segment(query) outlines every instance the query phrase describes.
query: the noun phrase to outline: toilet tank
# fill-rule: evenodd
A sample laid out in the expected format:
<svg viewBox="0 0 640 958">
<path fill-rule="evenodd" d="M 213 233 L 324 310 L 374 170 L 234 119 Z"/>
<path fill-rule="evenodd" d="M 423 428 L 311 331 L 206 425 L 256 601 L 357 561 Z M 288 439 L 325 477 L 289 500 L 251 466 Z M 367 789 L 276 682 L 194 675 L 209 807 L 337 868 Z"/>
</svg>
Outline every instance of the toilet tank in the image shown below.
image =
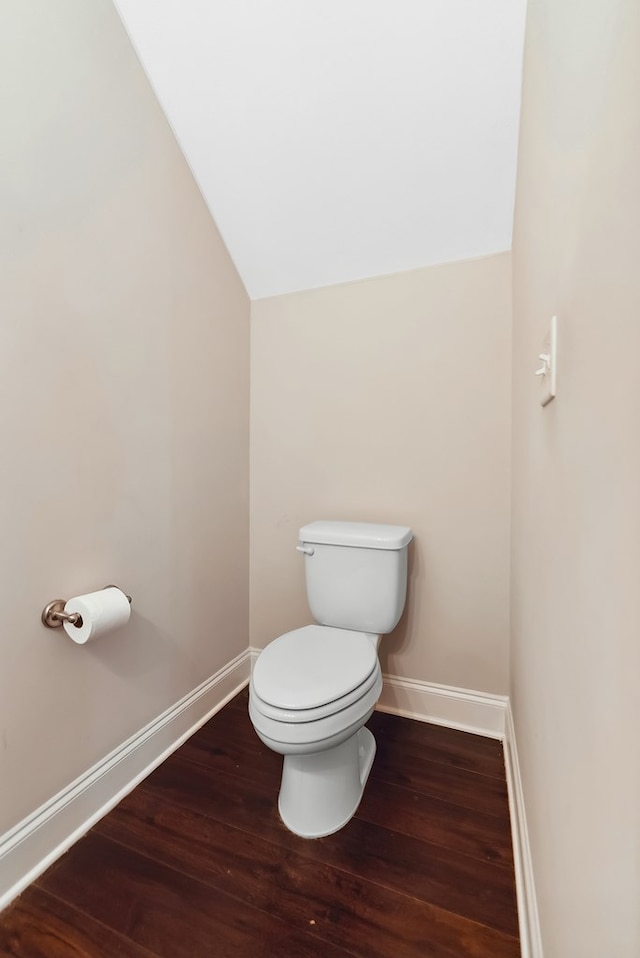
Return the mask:
<svg viewBox="0 0 640 958">
<path fill-rule="evenodd" d="M 413 536 L 411 530 L 405 526 L 335 521 L 316 521 L 302 527 L 299 532 L 300 548 L 304 556 L 308 603 L 313 617 L 319 624 L 356 631 L 385 634 L 393 630 L 401 617 L 406 600 L 408 545 Z"/>
</svg>

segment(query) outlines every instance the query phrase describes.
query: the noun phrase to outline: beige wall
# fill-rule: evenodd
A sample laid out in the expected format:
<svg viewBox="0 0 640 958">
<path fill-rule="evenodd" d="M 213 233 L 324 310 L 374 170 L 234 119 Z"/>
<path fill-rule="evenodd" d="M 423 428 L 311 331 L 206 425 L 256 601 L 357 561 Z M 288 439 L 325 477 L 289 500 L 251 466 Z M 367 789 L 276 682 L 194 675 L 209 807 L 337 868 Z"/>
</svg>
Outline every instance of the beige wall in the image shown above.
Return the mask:
<svg viewBox="0 0 640 958">
<path fill-rule="evenodd" d="M 410 524 L 416 537 L 411 553 L 407 612 L 394 634 L 384 640 L 381 653 L 385 671 L 415 679 L 499 693 L 507 692 L 508 650 L 510 395 L 510 254 L 490 257 L 252 302 L 251 563 L 251 643 L 259 648 L 284 631 L 309 622 L 301 560 L 295 549 L 299 525 L 317 518 L 333 518 Z"/>
<path fill-rule="evenodd" d="M 3 5 L 0 38 L 0 89 L 4 90 L 0 190 L 0 333 L 1 447 L 0 656 L 0 834 L 248 646 L 248 300 L 111 4 L 105 0 L 11 0 Z M 39 624 L 45 602 L 90 590 L 115 581 L 133 595 L 133 617 L 125 630 L 83 648 Z"/>
<path fill-rule="evenodd" d="M 514 388 L 512 673 L 513 702 L 546 958 L 636 958 L 640 951 L 640 574 L 640 304 L 640 5 L 634 0 L 530 0 L 527 34 L 514 255 Z M 545 325 L 555 311 L 559 318 L 558 396 L 547 409 L 539 407 L 534 370 Z"/>
</svg>

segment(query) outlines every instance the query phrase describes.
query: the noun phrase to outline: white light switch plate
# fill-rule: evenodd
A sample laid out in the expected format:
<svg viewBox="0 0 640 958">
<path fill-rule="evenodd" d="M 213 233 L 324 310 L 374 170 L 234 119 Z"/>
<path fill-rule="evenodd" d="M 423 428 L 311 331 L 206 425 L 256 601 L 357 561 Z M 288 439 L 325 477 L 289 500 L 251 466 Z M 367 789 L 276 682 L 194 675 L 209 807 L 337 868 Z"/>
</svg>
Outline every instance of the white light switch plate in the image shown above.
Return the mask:
<svg viewBox="0 0 640 958">
<path fill-rule="evenodd" d="M 539 360 L 543 364 L 544 372 L 538 371 L 541 383 L 540 405 L 545 406 L 556 396 L 557 378 L 557 317 L 553 316 L 548 330 L 543 342 Z"/>
</svg>

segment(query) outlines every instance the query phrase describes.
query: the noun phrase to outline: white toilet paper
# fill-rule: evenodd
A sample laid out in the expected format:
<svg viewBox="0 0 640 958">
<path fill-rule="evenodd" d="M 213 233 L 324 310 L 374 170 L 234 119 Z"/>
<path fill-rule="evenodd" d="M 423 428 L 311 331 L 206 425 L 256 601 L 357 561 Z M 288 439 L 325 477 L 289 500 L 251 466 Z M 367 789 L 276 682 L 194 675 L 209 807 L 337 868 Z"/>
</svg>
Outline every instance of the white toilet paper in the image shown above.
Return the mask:
<svg viewBox="0 0 640 958">
<path fill-rule="evenodd" d="M 79 613 L 82 618 L 82 625 L 76 625 L 66 621 L 62 624 L 66 632 L 75 643 L 84 644 L 115 629 L 126 624 L 130 616 L 130 604 L 126 595 L 118 587 L 109 587 L 95 592 L 71 598 L 65 604 L 64 611 L 68 613 Z"/>
</svg>

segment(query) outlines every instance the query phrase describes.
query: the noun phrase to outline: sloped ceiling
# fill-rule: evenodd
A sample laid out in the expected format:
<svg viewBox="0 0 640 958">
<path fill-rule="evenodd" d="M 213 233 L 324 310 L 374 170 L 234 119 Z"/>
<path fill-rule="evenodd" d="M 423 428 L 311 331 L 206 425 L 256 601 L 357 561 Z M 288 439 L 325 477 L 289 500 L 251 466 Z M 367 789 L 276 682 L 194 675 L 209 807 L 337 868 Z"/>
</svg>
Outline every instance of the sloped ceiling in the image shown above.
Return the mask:
<svg viewBox="0 0 640 958">
<path fill-rule="evenodd" d="M 511 247 L 523 37 L 526 0 L 116 0 L 116 6 L 252 299 L 491 253 Z"/>
</svg>

